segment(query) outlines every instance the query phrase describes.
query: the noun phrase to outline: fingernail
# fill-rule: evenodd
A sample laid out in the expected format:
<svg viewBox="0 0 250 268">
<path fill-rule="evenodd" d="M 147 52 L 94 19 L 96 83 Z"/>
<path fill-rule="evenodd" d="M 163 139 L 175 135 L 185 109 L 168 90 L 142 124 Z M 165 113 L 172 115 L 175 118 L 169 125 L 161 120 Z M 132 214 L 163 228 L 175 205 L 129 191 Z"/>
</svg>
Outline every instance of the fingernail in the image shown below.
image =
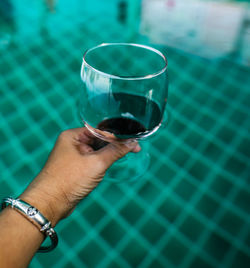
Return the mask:
<svg viewBox="0 0 250 268">
<path fill-rule="evenodd" d="M 138 143 L 134 149 L 134 150 L 138 152 L 141 151 L 141 148 L 139 144 Z"/>
<path fill-rule="evenodd" d="M 133 142 L 126 143 L 126 146 L 131 149 L 134 149 L 138 144 L 138 142 L 137 141 L 133 141 Z"/>
</svg>

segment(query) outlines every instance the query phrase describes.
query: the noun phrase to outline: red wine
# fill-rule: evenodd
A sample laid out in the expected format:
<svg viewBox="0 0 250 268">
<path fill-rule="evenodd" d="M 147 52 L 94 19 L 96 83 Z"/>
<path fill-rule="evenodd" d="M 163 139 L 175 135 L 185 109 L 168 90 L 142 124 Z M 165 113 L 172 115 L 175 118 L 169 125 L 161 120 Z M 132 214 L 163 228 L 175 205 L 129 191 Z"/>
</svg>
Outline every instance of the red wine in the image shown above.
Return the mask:
<svg viewBox="0 0 250 268">
<path fill-rule="evenodd" d="M 101 94 L 94 100 L 99 103 L 101 107 L 105 108 L 109 111 L 110 117 L 100 122 L 97 126 L 98 129 L 110 132 L 114 134 L 120 138 L 129 138 L 143 135 L 154 130 L 154 128 L 160 124 L 162 116 L 160 108 L 156 102 L 143 96 L 134 95 L 125 93 L 113 93 L 111 97 L 107 94 Z M 115 107 L 115 112 L 113 112 L 113 107 Z M 116 114 L 113 117 L 112 114 Z"/>
<path fill-rule="evenodd" d="M 83 117 L 89 125 L 102 131 L 106 131 L 113 134 L 118 138 L 123 139 L 136 138 L 143 137 L 155 131 L 160 124 L 162 119 L 162 112 L 159 105 L 154 101 L 143 96 L 124 93 L 115 93 L 111 94 L 100 94 L 91 98 L 86 103 L 84 107 Z M 99 150 L 108 144 L 108 142 L 102 139 L 96 138 L 93 142 L 92 146 L 94 150 Z"/>
<path fill-rule="evenodd" d="M 146 131 L 146 128 L 140 123 L 133 119 L 121 117 L 117 117 L 119 118 L 112 118 L 103 120 L 102 122 L 98 124 L 98 129 L 107 131 L 112 133 L 116 135 L 116 136 L 131 135 L 133 136 Z"/>
<path fill-rule="evenodd" d="M 116 118 L 106 119 L 99 123 L 97 129 L 107 131 L 116 135 L 117 137 L 122 138 L 127 138 L 138 135 L 138 134 L 146 132 L 146 128 L 141 124 L 135 120 L 128 118 L 118 117 L 120 118 Z M 98 150 L 102 148 L 108 144 L 109 143 L 105 141 L 97 138 L 93 140 L 93 142 L 92 146 L 94 150 Z"/>
</svg>

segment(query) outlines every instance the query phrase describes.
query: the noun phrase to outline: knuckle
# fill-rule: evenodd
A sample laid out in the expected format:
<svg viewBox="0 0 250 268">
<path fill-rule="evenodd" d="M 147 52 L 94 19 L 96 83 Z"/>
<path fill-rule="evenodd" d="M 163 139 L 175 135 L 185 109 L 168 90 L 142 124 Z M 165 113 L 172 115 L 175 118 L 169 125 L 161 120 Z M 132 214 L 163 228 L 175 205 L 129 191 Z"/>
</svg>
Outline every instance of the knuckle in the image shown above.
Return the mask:
<svg viewBox="0 0 250 268">
<path fill-rule="evenodd" d="M 70 134 L 71 131 L 69 130 L 64 130 L 66 131 L 62 131 L 59 136 L 58 139 L 60 140 L 64 140 L 68 138 Z"/>
</svg>

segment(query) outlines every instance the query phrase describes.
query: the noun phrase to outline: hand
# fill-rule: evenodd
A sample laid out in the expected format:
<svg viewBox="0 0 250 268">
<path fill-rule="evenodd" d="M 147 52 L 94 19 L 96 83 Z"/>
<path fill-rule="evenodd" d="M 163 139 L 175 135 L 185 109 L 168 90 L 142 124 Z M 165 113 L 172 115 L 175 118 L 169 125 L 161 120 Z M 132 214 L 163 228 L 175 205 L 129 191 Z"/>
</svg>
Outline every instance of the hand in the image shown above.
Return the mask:
<svg viewBox="0 0 250 268">
<path fill-rule="evenodd" d="M 22 199 L 36 207 L 55 225 L 61 219 L 70 214 L 78 202 L 91 192 L 98 184 L 102 179 L 106 171 L 114 162 L 130 152 L 139 152 L 140 148 L 136 141 L 126 144 L 110 144 L 99 150 L 94 151 L 91 145 L 94 141 L 93 137 L 86 128 L 79 128 L 65 131 L 61 133 L 53 149 L 45 166 L 40 173 L 20 197 Z"/>
</svg>

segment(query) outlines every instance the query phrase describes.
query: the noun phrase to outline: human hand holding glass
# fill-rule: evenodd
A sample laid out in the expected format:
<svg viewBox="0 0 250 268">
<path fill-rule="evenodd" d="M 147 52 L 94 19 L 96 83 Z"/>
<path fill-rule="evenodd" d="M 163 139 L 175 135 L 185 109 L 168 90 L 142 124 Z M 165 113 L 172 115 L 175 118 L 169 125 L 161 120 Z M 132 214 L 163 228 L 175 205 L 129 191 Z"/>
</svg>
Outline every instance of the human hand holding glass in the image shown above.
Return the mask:
<svg viewBox="0 0 250 268">
<path fill-rule="evenodd" d="M 86 51 L 84 55 L 81 71 L 82 88 L 80 98 L 80 116 L 82 121 L 91 133 L 98 138 L 93 146 L 96 150 L 108 143 L 130 143 L 131 141 L 144 139 L 156 132 L 159 128 L 162 122 L 167 101 L 168 92 L 167 61 L 164 55 L 159 51 L 153 48 L 142 45 L 126 43 L 113 43 L 109 44 L 102 44 Z M 145 172 L 149 163 L 149 155 L 143 150 L 137 156 L 130 154 L 127 159 L 114 164 L 108 171 L 106 178 L 117 182 L 126 179 L 137 178 Z"/>
</svg>

